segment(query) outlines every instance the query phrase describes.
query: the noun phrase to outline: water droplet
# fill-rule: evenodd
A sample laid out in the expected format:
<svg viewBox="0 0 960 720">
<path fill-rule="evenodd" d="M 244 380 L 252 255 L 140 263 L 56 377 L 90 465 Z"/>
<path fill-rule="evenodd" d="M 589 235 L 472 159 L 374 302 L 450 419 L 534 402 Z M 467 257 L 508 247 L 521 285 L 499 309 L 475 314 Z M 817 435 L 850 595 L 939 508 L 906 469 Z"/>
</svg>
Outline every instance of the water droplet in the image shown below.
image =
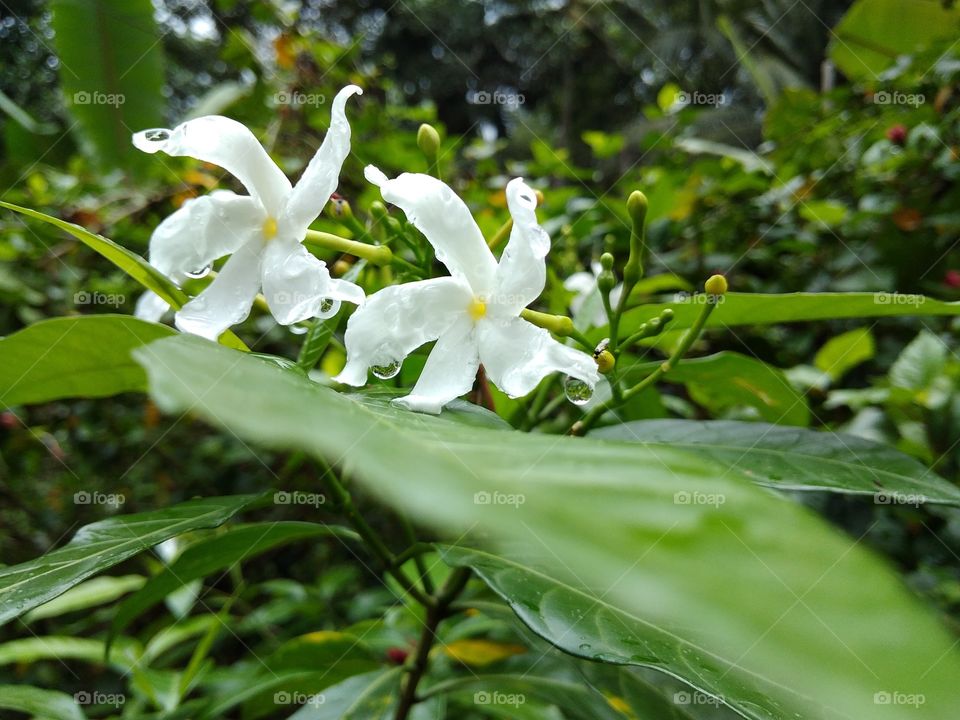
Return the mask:
<svg viewBox="0 0 960 720">
<path fill-rule="evenodd" d="M 395 377 L 400 372 L 401 366 L 401 361 L 395 360 L 384 364 L 371 366 L 371 371 L 378 379 L 389 379 Z"/>
<path fill-rule="evenodd" d="M 587 643 L 581 643 L 578 648 L 582 651 L 588 651 L 591 649 L 591 645 Z"/>
<path fill-rule="evenodd" d="M 572 403 L 576 405 L 581 406 L 589 402 L 593 395 L 593 390 L 590 385 L 578 378 L 568 376 L 564 382 L 564 389 L 567 399 Z"/>
<path fill-rule="evenodd" d="M 170 131 L 166 129 L 152 129 L 144 132 L 145 139 L 151 142 L 164 142 L 170 138 Z"/>
<path fill-rule="evenodd" d="M 302 325 L 292 325 L 288 327 L 288 328 L 291 333 L 295 335 L 302 335 L 308 332 L 309 327 Z"/>
<path fill-rule="evenodd" d="M 333 308 L 336 301 L 331 298 L 323 298 L 320 305 L 319 309 L 320 313 L 329 313 Z"/>
<path fill-rule="evenodd" d="M 198 279 L 202 278 L 208 275 L 211 272 L 212 266 L 208 265 L 196 271 L 189 271 L 185 273 L 189 278 Z"/>
</svg>

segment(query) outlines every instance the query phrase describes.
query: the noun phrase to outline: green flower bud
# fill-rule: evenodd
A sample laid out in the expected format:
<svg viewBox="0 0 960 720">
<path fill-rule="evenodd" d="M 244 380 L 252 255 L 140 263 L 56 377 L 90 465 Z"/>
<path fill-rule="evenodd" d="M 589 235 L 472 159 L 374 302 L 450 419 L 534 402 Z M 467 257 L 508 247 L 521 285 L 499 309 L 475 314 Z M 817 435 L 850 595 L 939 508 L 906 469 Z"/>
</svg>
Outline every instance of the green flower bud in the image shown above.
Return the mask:
<svg viewBox="0 0 960 720">
<path fill-rule="evenodd" d="M 389 214 L 384 203 L 378 200 L 370 204 L 370 213 L 378 222 L 383 220 Z"/>
<path fill-rule="evenodd" d="M 647 197 L 641 191 L 633 191 L 627 201 L 627 209 L 632 221 L 629 256 L 623 270 L 624 286 L 624 292 L 626 297 L 643 275 L 644 271 L 643 265 L 645 250 L 645 223 L 648 206 Z"/>
<path fill-rule="evenodd" d="M 715 274 L 706 280 L 705 285 L 705 291 L 709 294 L 717 296 L 722 296 L 728 291 L 728 283 L 725 277 L 720 274 Z"/>
<path fill-rule="evenodd" d="M 599 353 L 593 356 L 598 367 L 598 371 L 602 374 L 606 374 L 613 370 L 615 363 L 615 359 L 612 353 L 608 350 L 603 350 Z"/>
<path fill-rule="evenodd" d="M 417 142 L 418 146 L 431 162 L 435 162 L 438 153 L 440 148 L 440 137 L 438 131 L 430 125 L 425 123 L 420 126 L 417 135 Z"/>
</svg>

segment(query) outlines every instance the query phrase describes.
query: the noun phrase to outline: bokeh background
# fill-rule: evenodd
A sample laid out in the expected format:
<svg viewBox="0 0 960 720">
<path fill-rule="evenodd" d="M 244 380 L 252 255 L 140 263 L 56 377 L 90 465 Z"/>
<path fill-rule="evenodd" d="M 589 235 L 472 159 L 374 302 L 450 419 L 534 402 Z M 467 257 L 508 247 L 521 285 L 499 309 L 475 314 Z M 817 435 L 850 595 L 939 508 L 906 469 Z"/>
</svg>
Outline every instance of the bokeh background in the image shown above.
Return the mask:
<svg viewBox="0 0 960 720">
<path fill-rule="evenodd" d="M 362 167 L 372 161 L 387 172 L 427 170 L 415 133 L 424 121 L 441 131 L 443 176 L 467 199 L 488 236 L 507 218 L 502 188 L 509 177 L 525 176 L 546 194 L 541 217 L 553 240 L 549 286 L 540 307 L 566 313 L 575 294 L 563 280 L 591 268 L 605 248 L 624 258 L 630 229 L 623 201 L 636 188 L 650 197 L 648 281 L 640 288 L 652 301 L 691 291 L 711 272 L 725 272 L 734 290 L 751 292 L 858 291 L 918 293 L 945 300 L 960 300 L 960 12 L 952 3 L 927 0 L 691 0 L 377 1 L 0 0 L 0 197 L 86 226 L 144 255 L 152 228 L 187 199 L 219 187 L 240 189 L 222 170 L 187 160 L 143 156 L 130 146 L 130 133 L 206 114 L 224 114 L 248 124 L 290 176 L 295 178 L 324 137 L 332 95 L 349 82 L 366 91 L 349 108 L 355 142 L 338 190 L 364 224 L 376 193 L 363 181 Z M 838 429 L 891 443 L 956 481 L 960 422 L 955 326 L 947 320 L 888 319 L 877 322 L 795 324 L 708 334 L 705 349 L 728 352 L 723 362 L 688 381 L 669 382 L 626 409 L 628 417 L 738 418 Z M 7 409 L 0 416 L 0 561 L 13 565 L 63 542 L 80 525 L 110 514 L 167 505 L 188 497 L 279 488 L 312 490 L 314 469 L 304 459 L 255 450 L 192 419 L 162 417 L 142 395 Z M 0 213 L 0 333 L 7 334 L 45 317 L 106 312 L 131 313 L 139 291 L 123 274 L 71 237 L 4 211 Z M 834 497 L 804 500 L 888 557 L 914 587 L 954 620 L 960 616 L 960 524 L 934 508 L 867 506 Z M 272 558 L 251 571 L 296 584 L 267 588 L 275 623 L 357 621 L 393 600 L 342 547 L 319 546 Z M 258 350 L 295 358 L 300 337 L 258 311 L 237 331 Z M 77 492 L 123 496 L 119 505 L 85 503 Z M 315 226 L 348 235 L 351 230 L 332 212 Z M 330 373 L 344 360 L 336 342 L 320 363 Z M 388 533 L 401 531 L 388 511 L 369 508 Z M 771 394 L 794 409 L 788 416 L 768 416 Z M 81 632 L 98 619 L 95 613 L 72 618 L 66 629 Z M 331 608 L 331 617 L 316 618 L 318 597 Z M 349 258 L 326 258 L 342 273 Z"/>
</svg>

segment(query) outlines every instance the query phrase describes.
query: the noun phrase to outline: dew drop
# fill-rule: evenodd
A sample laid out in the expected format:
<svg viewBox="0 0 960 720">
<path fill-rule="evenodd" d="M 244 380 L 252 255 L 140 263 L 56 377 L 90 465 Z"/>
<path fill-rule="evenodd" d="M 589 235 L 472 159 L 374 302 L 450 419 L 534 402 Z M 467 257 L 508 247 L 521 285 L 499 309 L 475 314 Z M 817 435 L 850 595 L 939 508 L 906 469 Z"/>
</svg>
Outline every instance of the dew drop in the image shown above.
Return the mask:
<svg viewBox="0 0 960 720">
<path fill-rule="evenodd" d="M 567 399 L 572 403 L 579 406 L 586 404 L 593 396 L 593 389 L 585 382 L 569 375 L 564 382 L 564 389 Z"/>
<path fill-rule="evenodd" d="M 378 379 L 390 379 L 396 376 L 400 371 L 401 367 L 401 363 L 398 359 L 384 364 L 371 366 L 371 371 Z"/>
<path fill-rule="evenodd" d="M 306 334 L 309 328 L 304 325 L 291 325 L 287 327 L 291 333 L 295 335 L 301 335 Z"/>
<path fill-rule="evenodd" d="M 189 278 L 198 279 L 202 278 L 208 275 L 211 272 L 212 266 L 208 265 L 196 271 L 188 271 L 185 273 Z"/>
<path fill-rule="evenodd" d="M 320 303 L 319 312 L 324 314 L 329 313 L 333 310 L 336 301 L 331 298 L 323 298 Z"/>
<path fill-rule="evenodd" d="M 145 139 L 151 142 L 164 142 L 170 138 L 170 131 L 166 129 L 152 129 L 144 132 Z"/>
</svg>

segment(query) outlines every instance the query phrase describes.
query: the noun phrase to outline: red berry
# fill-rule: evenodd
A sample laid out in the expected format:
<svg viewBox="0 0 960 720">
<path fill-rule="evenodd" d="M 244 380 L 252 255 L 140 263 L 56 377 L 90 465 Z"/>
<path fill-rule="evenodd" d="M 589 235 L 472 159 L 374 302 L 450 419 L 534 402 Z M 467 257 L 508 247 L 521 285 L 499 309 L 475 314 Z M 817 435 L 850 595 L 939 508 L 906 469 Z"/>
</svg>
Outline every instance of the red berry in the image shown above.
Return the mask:
<svg viewBox="0 0 960 720">
<path fill-rule="evenodd" d="M 6 411 L 0 414 L 0 427 L 7 429 L 13 429 L 20 423 L 14 413 L 10 411 Z"/>
<path fill-rule="evenodd" d="M 960 271 L 956 270 L 948 270 L 945 275 L 944 279 L 944 283 L 948 286 L 954 288 L 960 288 Z"/>
<path fill-rule="evenodd" d="M 391 662 L 398 665 L 403 665 L 406 661 L 410 652 L 404 648 L 396 647 L 390 647 L 386 653 L 387 659 Z"/>
<path fill-rule="evenodd" d="M 908 130 L 903 124 L 897 124 L 890 127 L 886 130 L 886 138 L 891 142 L 897 145 L 904 145 L 906 141 Z"/>
</svg>

